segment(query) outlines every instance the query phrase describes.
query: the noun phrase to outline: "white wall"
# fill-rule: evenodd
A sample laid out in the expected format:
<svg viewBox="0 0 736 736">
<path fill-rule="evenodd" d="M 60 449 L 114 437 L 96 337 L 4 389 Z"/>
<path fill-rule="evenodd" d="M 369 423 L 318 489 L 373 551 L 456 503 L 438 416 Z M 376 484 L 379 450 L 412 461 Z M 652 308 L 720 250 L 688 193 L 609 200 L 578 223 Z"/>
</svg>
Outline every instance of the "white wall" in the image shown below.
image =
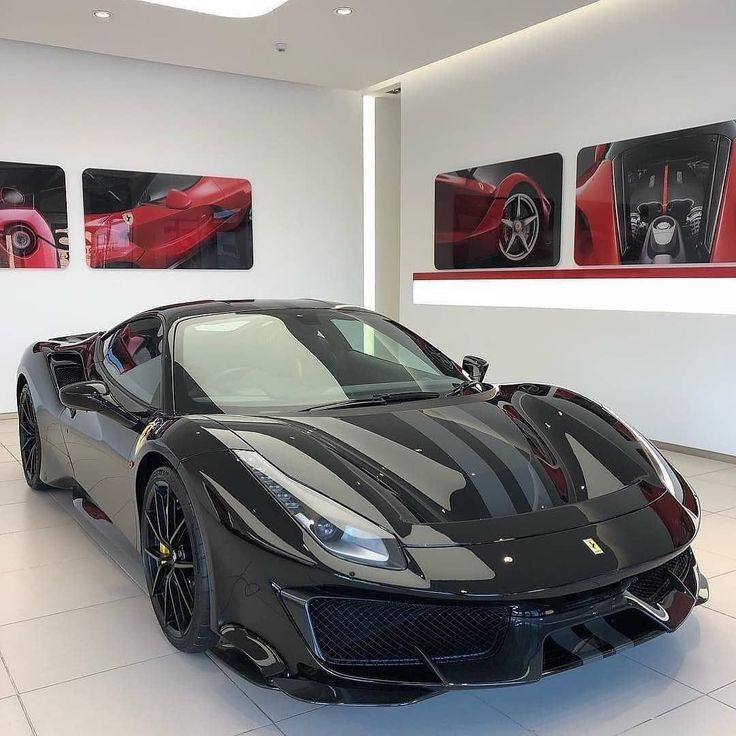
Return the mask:
<svg viewBox="0 0 736 736">
<path fill-rule="evenodd" d="M 201 298 L 310 297 L 357 303 L 362 302 L 362 214 L 361 97 L 356 93 L 221 74 L 10 42 L 0 40 L 3 109 L 0 119 L 0 160 L 57 164 L 66 170 L 71 244 L 70 265 L 65 271 L 0 271 L 0 346 L 0 412 L 14 410 L 15 367 L 22 350 L 33 341 L 51 336 L 106 328 L 136 311 L 161 304 Z M 253 181 L 254 269 L 243 272 L 211 271 L 96 271 L 86 268 L 84 253 L 81 173 L 88 166 L 245 177 Z"/>
<path fill-rule="evenodd" d="M 400 96 L 382 96 L 375 99 L 375 161 L 376 221 L 375 226 L 376 260 L 376 311 L 395 319 L 399 317 L 400 189 L 401 128 L 401 111 Z"/>
<path fill-rule="evenodd" d="M 736 26 L 736 3 L 719 0 L 603 0 L 593 5 L 402 77 L 402 198 L 401 319 L 457 358 L 470 351 L 490 358 L 493 380 L 527 379 L 552 382 L 574 388 L 602 401 L 654 439 L 736 455 L 736 370 L 736 316 L 548 309 L 469 308 L 412 304 L 412 272 L 433 270 L 434 178 L 441 171 L 558 151 L 564 156 L 563 264 L 571 265 L 576 155 L 581 146 L 736 118 L 736 75 L 734 71 L 733 37 Z M 517 282 L 520 289 L 533 288 L 535 282 Z"/>
</svg>

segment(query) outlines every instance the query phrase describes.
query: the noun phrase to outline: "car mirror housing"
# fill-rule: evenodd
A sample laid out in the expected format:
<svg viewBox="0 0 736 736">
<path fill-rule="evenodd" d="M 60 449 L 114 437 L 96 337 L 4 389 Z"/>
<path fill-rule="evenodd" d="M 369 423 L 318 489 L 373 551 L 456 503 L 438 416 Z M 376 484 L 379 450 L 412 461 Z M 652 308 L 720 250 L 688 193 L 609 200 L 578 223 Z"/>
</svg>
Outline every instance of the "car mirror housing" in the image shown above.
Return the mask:
<svg viewBox="0 0 736 736">
<path fill-rule="evenodd" d="M 483 380 L 489 367 L 488 361 L 482 358 L 470 355 L 463 357 L 462 367 L 466 374 L 473 380 L 481 383 Z"/>
<path fill-rule="evenodd" d="M 170 209 L 177 210 L 184 210 L 189 208 L 192 204 L 190 196 L 185 192 L 179 189 L 171 189 L 168 193 L 165 202 L 165 206 Z"/>
<path fill-rule="evenodd" d="M 64 406 L 75 411 L 85 411 L 102 412 L 111 408 L 111 401 L 109 397 L 109 390 L 106 384 L 100 381 L 87 381 L 66 385 L 59 390 L 59 399 Z"/>
</svg>

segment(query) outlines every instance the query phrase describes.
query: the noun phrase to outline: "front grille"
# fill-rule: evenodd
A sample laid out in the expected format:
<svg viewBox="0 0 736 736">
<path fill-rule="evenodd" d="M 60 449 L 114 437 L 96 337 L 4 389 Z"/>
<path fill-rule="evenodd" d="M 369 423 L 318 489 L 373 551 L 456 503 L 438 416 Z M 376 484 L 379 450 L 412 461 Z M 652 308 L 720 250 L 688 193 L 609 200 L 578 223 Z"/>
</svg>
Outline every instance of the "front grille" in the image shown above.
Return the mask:
<svg viewBox="0 0 736 736">
<path fill-rule="evenodd" d="M 672 587 L 671 573 L 683 582 L 691 566 L 691 553 L 688 549 L 665 564 L 641 574 L 636 577 L 629 587 L 629 591 L 638 598 L 650 603 L 658 603 Z"/>
<path fill-rule="evenodd" d="M 487 606 L 407 603 L 356 599 L 328 598 L 315 598 L 308 603 L 308 611 L 317 642 L 323 657 L 327 662 L 345 665 L 419 664 L 424 661 L 417 651 L 417 647 L 431 659 L 437 661 L 455 661 L 492 657 L 500 649 L 509 626 L 509 609 L 504 606 Z"/>
</svg>

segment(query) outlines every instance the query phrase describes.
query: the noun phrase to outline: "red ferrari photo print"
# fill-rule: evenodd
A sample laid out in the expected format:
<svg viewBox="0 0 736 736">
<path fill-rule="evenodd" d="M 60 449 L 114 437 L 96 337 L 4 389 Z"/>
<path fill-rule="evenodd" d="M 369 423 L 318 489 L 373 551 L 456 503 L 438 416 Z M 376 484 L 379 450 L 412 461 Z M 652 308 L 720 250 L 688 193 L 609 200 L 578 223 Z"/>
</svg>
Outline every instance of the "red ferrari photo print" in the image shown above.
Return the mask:
<svg viewBox="0 0 736 736">
<path fill-rule="evenodd" d="M 95 268 L 131 268 L 154 269 L 185 268 L 208 269 L 250 269 L 253 263 L 252 222 L 252 185 L 247 179 L 113 170 L 87 169 L 83 175 L 86 252 L 88 266 Z"/>
<path fill-rule="evenodd" d="M 580 265 L 652 265 L 730 263 L 736 262 L 736 163 L 732 154 L 733 143 L 736 138 L 736 120 L 716 124 L 583 148 L 578 154 L 577 173 L 575 260 Z"/>
<path fill-rule="evenodd" d="M 435 268 L 440 269 L 501 268 L 525 266 L 555 266 L 559 261 L 560 227 L 559 216 L 562 185 L 562 156 L 554 153 L 530 158 L 444 173 L 437 176 L 435 184 Z"/>
<path fill-rule="evenodd" d="M 0 268 L 40 268 L 53 269 L 64 268 L 68 263 L 68 230 L 65 180 L 64 171 L 57 166 L 1 162 L 0 167 L 0 230 L 2 234 L 0 245 Z"/>
</svg>

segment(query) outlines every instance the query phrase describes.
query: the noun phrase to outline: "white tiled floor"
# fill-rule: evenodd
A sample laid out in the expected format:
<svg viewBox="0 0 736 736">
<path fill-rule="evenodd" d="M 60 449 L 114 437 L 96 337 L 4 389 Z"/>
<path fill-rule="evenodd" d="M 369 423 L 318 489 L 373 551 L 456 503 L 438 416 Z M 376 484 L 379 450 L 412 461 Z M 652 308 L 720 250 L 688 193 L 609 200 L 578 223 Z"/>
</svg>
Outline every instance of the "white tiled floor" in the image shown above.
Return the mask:
<svg viewBox="0 0 736 736">
<path fill-rule="evenodd" d="M 594 734 L 601 736 L 624 733 L 634 736 L 662 736 L 696 731 L 704 736 L 736 735 L 736 464 L 666 452 L 697 489 L 706 513 L 695 546 L 701 568 L 710 579 L 712 598 L 677 632 L 608 659 L 524 687 L 455 692 L 409 707 L 372 709 L 312 706 L 252 685 L 213 658 L 178 654 L 161 635 L 144 592 L 139 561 L 129 550 L 115 548 L 75 514 L 66 492 L 34 493 L 25 486 L 19 464 L 15 420 L 0 420 L 0 736 L 173 735 L 240 736 L 319 736 L 348 733 L 352 736 L 431 736 L 438 734 L 500 736 Z"/>
</svg>

